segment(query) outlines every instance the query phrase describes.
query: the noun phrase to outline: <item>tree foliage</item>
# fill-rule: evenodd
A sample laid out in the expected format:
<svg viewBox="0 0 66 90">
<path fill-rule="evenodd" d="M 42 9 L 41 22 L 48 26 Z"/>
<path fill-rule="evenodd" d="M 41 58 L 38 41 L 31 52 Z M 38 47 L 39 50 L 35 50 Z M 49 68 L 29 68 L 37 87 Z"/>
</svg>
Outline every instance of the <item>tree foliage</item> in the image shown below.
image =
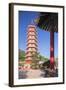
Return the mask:
<svg viewBox="0 0 66 90">
<path fill-rule="evenodd" d="M 25 51 L 19 49 L 19 59 L 20 61 L 24 61 L 25 59 Z"/>
<path fill-rule="evenodd" d="M 50 13 L 44 12 L 40 12 L 39 18 L 38 18 L 35 20 L 37 25 L 37 27 L 41 28 L 40 29 L 49 31 L 53 30 L 54 32 L 58 32 L 58 13 Z"/>
</svg>

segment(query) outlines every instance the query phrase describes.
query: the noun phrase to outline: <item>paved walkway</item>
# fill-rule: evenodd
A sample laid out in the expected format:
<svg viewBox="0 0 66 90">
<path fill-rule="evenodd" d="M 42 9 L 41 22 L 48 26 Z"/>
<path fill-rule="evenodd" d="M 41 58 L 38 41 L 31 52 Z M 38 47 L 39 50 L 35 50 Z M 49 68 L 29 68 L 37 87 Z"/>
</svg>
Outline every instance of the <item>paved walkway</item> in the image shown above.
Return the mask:
<svg viewBox="0 0 66 90">
<path fill-rule="evenodd" d="M 33 70 L 35 69 L 31 69 L 26 71 L 25 70 L 19 71 L 19 79 L 23 79 L 21 78 L 25 79 L 23 78 L 29 78 L 27 79 L 31 78 L 29 79 L 34 78 L 39 78 L 44 77 L 44 72 L 39 69 Z"/>
<path fill-rule="evenodd" d="M 34 70 L 32 70 L 32 69 L 28 71 L 27 74 L 27 78 L 38 78 L 42 77 L 42 76 L 44 72 L 42 72 L 42 71 L 38 69 Z"/>
</svg>

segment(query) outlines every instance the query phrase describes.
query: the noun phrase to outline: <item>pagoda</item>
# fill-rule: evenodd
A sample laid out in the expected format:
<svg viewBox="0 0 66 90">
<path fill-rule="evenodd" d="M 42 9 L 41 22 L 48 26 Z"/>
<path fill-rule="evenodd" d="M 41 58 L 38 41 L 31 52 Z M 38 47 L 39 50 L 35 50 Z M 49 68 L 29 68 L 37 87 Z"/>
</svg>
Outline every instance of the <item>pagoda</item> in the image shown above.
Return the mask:
<svg viewBox="0 0 66 90">
<path fill-rule="evenodd" d="M 25 58 L 26 64 L 31 64 L 32 62 L 32 55 L 38 52 L 36 51 L 38 50 L 37 47 L 37 35 L 36 26 L 32 24 L 30 25 L 28 25 L 27 30 L 27 36 L 26 49 L 26 54 Z"/>
</svg>

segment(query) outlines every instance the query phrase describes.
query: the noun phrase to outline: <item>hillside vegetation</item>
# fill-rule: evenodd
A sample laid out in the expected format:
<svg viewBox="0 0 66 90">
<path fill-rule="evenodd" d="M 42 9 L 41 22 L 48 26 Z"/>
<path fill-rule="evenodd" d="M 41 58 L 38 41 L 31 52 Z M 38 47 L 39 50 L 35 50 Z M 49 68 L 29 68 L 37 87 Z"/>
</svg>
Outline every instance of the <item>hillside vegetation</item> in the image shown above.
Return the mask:
<svg viewBox="0 0 66 90">
<path fill-rule="evenodd" d="M 20 49 L 19 50 L 19 59 L 20 61 L 24 61 L 25 59 L 25 51 Z M 40 54 L 38 54 L 38 56 L 39 60 L 44 61 L 48 61 L 48 58 L 45 57 Z"/>
</svg>

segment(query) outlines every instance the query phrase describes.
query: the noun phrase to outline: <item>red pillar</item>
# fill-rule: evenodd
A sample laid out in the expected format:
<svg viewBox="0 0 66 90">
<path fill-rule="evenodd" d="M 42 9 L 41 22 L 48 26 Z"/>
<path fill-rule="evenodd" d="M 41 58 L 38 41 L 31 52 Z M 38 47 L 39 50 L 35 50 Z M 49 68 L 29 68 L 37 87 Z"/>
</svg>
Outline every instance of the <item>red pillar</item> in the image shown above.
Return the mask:
<svg viewBox="0 0 66 90">
<path fill-rule="evenodd" d="M 52 31 L 50 31 L 50 68 L 53 69 L 54 69 L 54 32 Z"/>
</svg>

